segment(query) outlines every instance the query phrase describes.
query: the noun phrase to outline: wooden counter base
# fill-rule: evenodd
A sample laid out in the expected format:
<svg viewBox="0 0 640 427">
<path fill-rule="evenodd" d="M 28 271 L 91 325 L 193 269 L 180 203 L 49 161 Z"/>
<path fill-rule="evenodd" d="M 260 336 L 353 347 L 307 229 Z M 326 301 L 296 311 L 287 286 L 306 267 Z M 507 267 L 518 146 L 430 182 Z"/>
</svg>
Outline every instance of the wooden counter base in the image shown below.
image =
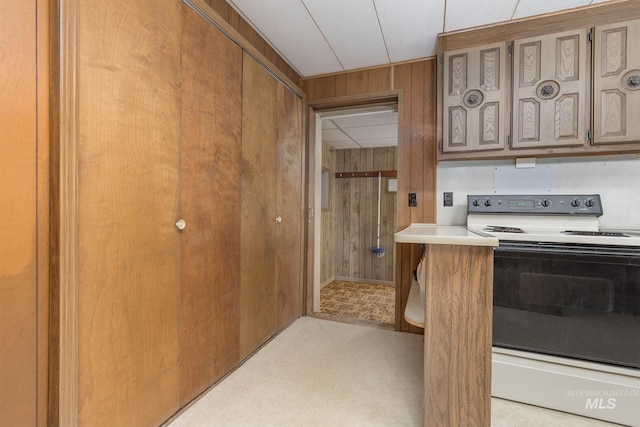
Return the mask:
<svg viewBox="0 0 640 427">
<path fill-rule="evenodd" d="M 480 246 L 428 244 L 426 249 L 425 290 L 424 373 L 424 426 L 490 426 L 492 318 L 493 272 L 493 247 Z"/>
</svg>

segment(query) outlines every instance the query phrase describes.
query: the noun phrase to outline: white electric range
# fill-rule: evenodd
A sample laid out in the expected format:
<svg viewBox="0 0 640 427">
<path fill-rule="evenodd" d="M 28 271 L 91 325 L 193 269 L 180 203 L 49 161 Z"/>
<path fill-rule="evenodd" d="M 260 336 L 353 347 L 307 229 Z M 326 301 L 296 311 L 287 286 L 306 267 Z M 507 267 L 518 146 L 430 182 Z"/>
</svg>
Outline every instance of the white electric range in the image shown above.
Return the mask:
<svg viewBox="0 0 640 427">
<path fill-rule="evenodd" d="M 474 233 L 497 237 L 500 245 L 494 249 L 493 370 L 492 394 L 495 396 L 628 425 L 640 425 L 640 230 L 600 230 L 597 219 L 603 214 L 601 198 L 596 194 L 581 195 L 468 195 L 467 227 Z"/>
<path fill-rule="evenodd" d="M 492 235 L 502 241 L 515 241 L 549 243 L 566 243 L 588 245 L 603 245 L 640 247 L 640 230 L 628 229 L 600 229 L 598 219 L 603 214 L 603 210 L 600 196 L 596 194 L 590 195 L 532 195 L 528 196 L 516 195 L 468 195 L 468 206 L 467 227 L 475 233 Z"/>
</svg>

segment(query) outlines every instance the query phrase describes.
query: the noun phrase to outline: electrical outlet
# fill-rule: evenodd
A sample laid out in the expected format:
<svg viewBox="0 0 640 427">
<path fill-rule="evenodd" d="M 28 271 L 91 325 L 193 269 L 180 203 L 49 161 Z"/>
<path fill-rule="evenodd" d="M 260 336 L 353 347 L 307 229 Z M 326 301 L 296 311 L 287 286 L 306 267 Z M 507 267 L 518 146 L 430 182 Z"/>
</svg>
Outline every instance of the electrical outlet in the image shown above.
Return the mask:
<svg viewBox="0 0 640 427">
<path fill-rule="evenodd" d="M 444 192 L 444 198 L 443 196 L 444 205 L 445 207 L 449 207 L 453 206 L 453 192 Z"/>
<path fill-rule="evenodd" d="M 408 194 L 408 206 L 411 207 L 417 207 L 417 194 L 412 192 Z"/>
</svg>

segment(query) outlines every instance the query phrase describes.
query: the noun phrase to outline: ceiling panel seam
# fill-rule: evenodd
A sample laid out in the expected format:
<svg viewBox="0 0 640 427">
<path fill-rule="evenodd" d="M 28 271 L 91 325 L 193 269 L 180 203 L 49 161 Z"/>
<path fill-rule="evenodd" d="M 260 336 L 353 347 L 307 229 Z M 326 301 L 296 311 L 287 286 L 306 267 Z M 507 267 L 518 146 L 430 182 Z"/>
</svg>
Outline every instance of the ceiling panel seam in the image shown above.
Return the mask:
<svg viewBox="0 0 640 427">
<path fill-rule="evenodd" d="M 381 25 L 380 18 L 375 0 L 372 0 L 373 5 L 375 12 L 378 24 L 378 25 L 382 38 L 385 49 L 386 55 L 387 55 L 388 63 L 391 63 L 391 57 L 384 32 Z"/>
<path fill-rule="evenodd" d="M 316 27 L 327 44 L 327 45 L 333 54 L 340 65 L 342 72 L 346 70 L 342 62 L 336 53 L 333 47 L 327 38 L 318 24 L 316 20 L 309 10 L 307 6 L 304 1 L 305 0 L 300 0 L 303 6 L 310 17 L 314 23 Z"/>
</svg>

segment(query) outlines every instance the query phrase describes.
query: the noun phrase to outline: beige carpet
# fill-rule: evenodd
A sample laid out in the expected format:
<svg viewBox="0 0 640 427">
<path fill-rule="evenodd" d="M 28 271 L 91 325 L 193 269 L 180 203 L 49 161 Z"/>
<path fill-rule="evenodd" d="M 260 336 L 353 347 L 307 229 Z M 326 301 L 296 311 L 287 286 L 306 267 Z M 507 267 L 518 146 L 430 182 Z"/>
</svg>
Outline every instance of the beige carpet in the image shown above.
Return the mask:
<svg viewBox="0 0 640 427">
<path fill-rule="evenodd" d="M 395 287 L 343 281 L 336 280 L 321 289 L 320 296 L 320 312 L 348 318 L 370 320 L 393 325 L 395 320 Z"/>
<path fill-rule="evenodd" d="M 220 426 L 240 427 L 337 426 L 422 426 L 422 336 L 396 332 L 375 328 L 304 317 L 295 322 L 234 372 L 212 389 L 190 408 L 172 422 L 171 427 L 197 427 Z M 544 427 L 548 426 L 585 427 L 607 426 L 611 424 L 558 412 L 502 400 L 492 399 L 492 426 L 507 427 Z"/>
</svg>

